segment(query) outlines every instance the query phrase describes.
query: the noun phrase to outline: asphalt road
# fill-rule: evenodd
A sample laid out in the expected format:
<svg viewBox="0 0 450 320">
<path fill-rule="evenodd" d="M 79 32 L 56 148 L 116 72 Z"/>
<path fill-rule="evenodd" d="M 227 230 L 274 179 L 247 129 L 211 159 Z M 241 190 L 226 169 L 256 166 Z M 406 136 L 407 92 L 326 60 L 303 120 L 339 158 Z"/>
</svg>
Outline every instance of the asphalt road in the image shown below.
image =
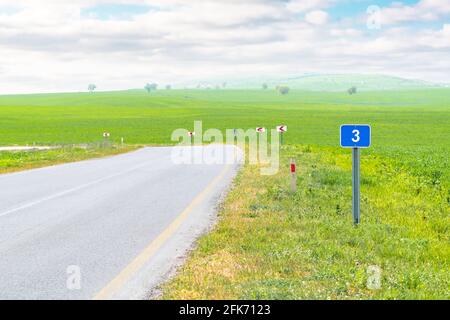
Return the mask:
<svg viewBox="0 0 450 320">
<path fill-rule="evenodd" d="M 237 171 L 238 164 L 175 164 L 172 158 L 173 148 L 144 148 L 132 153 L 107 158 L 91 160 L 10 174 L 0 175 L 0 299 L 146 299 L 161 281 L 167 277 L 180 262 L 197 237 L 209 227 L 214 219 L 216 205 Z M 236 153 L 236 148 L 227 145 L 225 153 Z M 195 147 L 197 151 L 203 151 L 203 147 Z M 223 146 L 208 147 L 219 149 Z"/>
</svg>

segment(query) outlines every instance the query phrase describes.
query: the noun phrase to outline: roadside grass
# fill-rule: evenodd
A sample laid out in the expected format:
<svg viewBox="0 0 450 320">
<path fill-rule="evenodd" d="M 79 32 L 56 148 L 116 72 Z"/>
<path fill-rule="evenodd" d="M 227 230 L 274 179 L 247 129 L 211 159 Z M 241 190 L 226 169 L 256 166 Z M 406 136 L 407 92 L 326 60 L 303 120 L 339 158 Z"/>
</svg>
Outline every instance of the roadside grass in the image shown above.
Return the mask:
<svg viewBox="0 0 450 320">
<path fill-rule="evenodd" d="M 351 215 L 351 154 L 339 148 L 295 145 L 283 147 L 282 158 L 283 169 L 276 175 L 268 177 L 259 175 L 259 167 L 246 165 L 238 177 L 219 214 L 219 222 L 213 231 L 199 240 L 198 245 L 173 279 L 163 286 L 163 299 L 450 299 L 450 217 L 449 213 L 450 197 L 448 185 L 429 178 L 427 171 L 422 175 L 408 167 L 398 165 L 395 159 L 362 152 L 362 224 L 358 227 L 353 227 Z M 299 167 L 297 194 L 289 192 L 289 161 L 291 157 L 296 159 Z M 371 266 L 381 268 L 381 288 L 376 290 L 369 289 L 367 283 L 372 274 Z"/>
<path fill-rule="evenodd" d="M 135 145 L 131 146 L 118 146 L 113 145 L 106 147 L 87 147 L 67 146 L 48 150 L 32 151 L 0 151 L 0 174 L 30 169 L 59 164 L 84 160 L 93 158 L 97 158 L 115 155 L 135 150 L 139 147 Z"/>
</svg>

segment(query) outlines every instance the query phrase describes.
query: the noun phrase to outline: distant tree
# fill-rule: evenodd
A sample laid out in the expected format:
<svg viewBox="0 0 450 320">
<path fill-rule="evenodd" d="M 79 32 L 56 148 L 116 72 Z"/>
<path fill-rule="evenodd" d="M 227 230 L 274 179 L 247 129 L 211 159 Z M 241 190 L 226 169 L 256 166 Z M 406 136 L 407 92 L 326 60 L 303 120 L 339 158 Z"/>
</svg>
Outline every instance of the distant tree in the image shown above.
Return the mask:
<svg viewBox="0 0 450 320">
<path fill-rule="evenodd" d="M 288 86 L 278 86 L 277 89 L 279 93 L 283 95 L 287 95 L 289 93 L 290 89 Z"/>
<path fill-rule="evenodd" d="M 96 91 L 96 87 L 97 88 L 95 84 L 89 84 L 88 86 L 88 90 L 91 94 L 95 89 Z"/>
<path fill-rule="evenodd" d="M 223 82 L 222 84 L 222 88 L 226 88 L 227 86 L 227 82 Z"/>
<path fill-rule="evenodd" d="M 172 86 L 170 85 L 166 85 L 165 89 L 167 90 L 171 90 L 172 88 Z"/>
<path fill-rule="evenodd" d="M 268 84 L 267 83 L 263 83 L 262 85 L 262 89 L 265 90 L 269 89 L 268 88 Z"/>
<path fill-rule="evenodd" d="M 357 88 L 354 86 L 348 89 L 348 94 L 351 95 L 356 94 L 357 92 Z"/>
<path fill-rule="evenodd" d="M 158 87 L 158 84 L 154 83 L 147 83 L 144 87 L 144 88 L 149 94 L 152 91 L 156 91 Z"/>
<path fill-rule="evenodd" d="M 219 84 L 218 86 L 217 84 L 215 87 L 216 90 L 219 90 L 220 88 Z"/>
</svg>

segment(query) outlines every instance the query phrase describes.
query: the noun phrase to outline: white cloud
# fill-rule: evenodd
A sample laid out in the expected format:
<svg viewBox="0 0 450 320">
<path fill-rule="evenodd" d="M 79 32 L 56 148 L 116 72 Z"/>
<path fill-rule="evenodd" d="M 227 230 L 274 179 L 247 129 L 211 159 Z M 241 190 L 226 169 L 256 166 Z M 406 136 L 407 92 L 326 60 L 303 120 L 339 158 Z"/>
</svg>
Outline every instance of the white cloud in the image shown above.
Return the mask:
<svg viewBox="0 0 450 320">
<path fill-rule="evenodd" d="M 322 25 L 328 22 L 328 17 L 329 17 L 327 12 L 320 10 L 316 10 L 310 12 L 305 15 L 305 21 L 315 25 Z"/>
<path fill-rule="evenodd" d="M 288 2 L 286 6 L 287 6 L 288 10 L 299 13 L 300 12 L 305 12 L 316 9 L 320 9 L 328 7 L 331 3 L 333 1 L 327 0 L 311 0 L 307 1 L 303 0 L 293 0 Z"/>
<path fill-rule="evenodd" d="M 1 16 L 0 23 L 0 93 L 39 91 L 85 90 L 88 83 L 95 82 L 100 89 L 121 89 L 142 86 L 144 82 L 153 81 L 174 83 L 207 77 L 276 73 L 331 72 L 365 72 L 370 71 L 437 80 L 450 80 L 450 26 L 446 24 L 438 30 L 412 30 L 407 27 L 383 28 L 376 33 L 332 21 L 326 10 L 333 10 L 330 1 L 279 1 L 261 0 L 220 2 L 211 0 L 186 1 L 180 0 L 134 1 L 98 0 L 48 0 L 39 4 L 34 0 L 18 0 L 14 3 L 23 9 L 19 12 Z M 113 3 L 145 3 L 161 8 L 124 20 L 100 20 L 81 16 L 82 9 L 98 4 Z M 444 2 L 427 0 L 422 5 L 434 8 Z M 1 6 L 11 1 L 0 0 Z"/>
</svg>

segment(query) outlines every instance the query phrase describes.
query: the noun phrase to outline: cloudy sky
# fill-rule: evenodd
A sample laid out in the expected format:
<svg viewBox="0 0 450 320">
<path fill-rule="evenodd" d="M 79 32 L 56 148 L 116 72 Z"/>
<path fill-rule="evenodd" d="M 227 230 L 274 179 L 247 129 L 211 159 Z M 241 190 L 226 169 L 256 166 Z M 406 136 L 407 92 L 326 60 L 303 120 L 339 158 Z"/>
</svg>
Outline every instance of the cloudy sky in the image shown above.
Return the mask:
<svg viewBox="0 0 450 320">
<path fill-rule="evenodd" d="M 0 0 L 0 93 L 72 91 L 84 91 L 89 83 L 96 83 L 99 90 L 137 88 L 150 81 L 174 84 L 209 78 L 225 77 L 314 73 L 344 73 L 385 74 L 441 82 L 450 82 L 450 0 L 405 0 L 401 1 L 379 0 L 251 0 L 244 1 L 230 0 L 126 0 Z"/>
</svg>

